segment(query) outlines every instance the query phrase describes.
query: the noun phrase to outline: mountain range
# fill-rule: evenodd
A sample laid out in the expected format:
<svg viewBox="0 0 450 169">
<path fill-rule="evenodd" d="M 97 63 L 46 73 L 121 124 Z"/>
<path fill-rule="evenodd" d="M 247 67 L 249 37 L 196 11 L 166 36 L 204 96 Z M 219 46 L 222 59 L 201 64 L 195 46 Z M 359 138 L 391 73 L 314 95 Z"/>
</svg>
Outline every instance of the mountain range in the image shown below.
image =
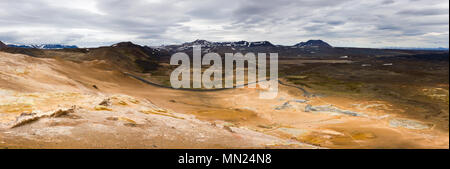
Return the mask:
<svg viewBox="0 0 450 169">
<path fill-rule="evenodd" d="M 275 45 L 268 41 L 258 41 L 252 42 L 241 40 L 243 41 L 227 42 L 215 42 L 204 40 L 199 39 L 192 42 L 187 42 L 180 45 L 171 45 L 155 47 L 161 49 L 161 48 L 166 49 L 180 51 L 184 50 L 193 46 L 194 45 L 198 45 L 204 48 L 219 47 L 247 47 L 245 48 L 252 47 L 281 47 L 302 48 L 320 48 L 324 49 L 328 48 L 332 48 L 334 47 L 322 40 L 309 40 L 305 42 L 301 42 L 296 44 L 292 46 L 280 45 Z M 6 44 L 0 41 L 0 48 L 13 47 L 19 48 L 38 49 L 75 49 L 79 47 L 75 45 L 51 44 L 31 44 L 27 45 L 23 44 Z M 432 50 L 443 51 L 447 51 L 450 49 L 441 47 L 437 48 L 422 48 L 418 47 L 414 48 L 404 47 L 385 47 L 380 49 L 408 50 Z"/>
<path fill-rule="evenodd" d="M 29 45 L 19 44 L 7 44 L 1 43 L 0 45 L 3 47 L 10 47 L 27 48 L 45 49 L 59 49 L 74 48 L 78 48 L 78 47 L 74 45 L 70 45 L 54 44 L 33 44 Z"/>
<path fill-rule="evenodd" d="M 213 42 L 205 40 L 199 40 L 201 39 L 190 42 L 184 43 L 180 45 L 168 45 L 171 46 L 187 47 L 191 47 L 194 45 L 199 45 L 203 47 L 270 47 L 283 46 L 281 45 L 275 45 L 268 41 L 256 41 L 252 42 L 246 41 L 226 42 Z M 306 42 L 301 42 L 293 46 L 302 47 L 322 47 L 331 48 L 332 46 L 325 42 L 321 40 L 310 40 Z"/>
</svg>

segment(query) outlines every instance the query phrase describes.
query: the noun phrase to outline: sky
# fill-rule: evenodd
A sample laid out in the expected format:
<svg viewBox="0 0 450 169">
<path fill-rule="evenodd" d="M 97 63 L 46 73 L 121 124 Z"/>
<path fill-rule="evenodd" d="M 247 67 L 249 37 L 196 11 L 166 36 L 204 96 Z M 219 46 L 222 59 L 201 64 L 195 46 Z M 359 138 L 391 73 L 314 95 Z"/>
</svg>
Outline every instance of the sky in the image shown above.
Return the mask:
<svg viewBox="0 0 450 169">
<path fill-rule="evenodd" d="M 0 41 L 18 44 L 35 44 L 54 43 L 76 45 L 83 47 L 92 47 L 108 45 L 124 41 L 130 41 L 142 45 L 154 46 L 176 44 L 202 39 L 213 41 L 260 41 L 267 40 L 280 45 L 291 45 L 311 39 L 321 39 L 335 46 L 358 47 L 449 47 L 449 0 L 287 0 L 131 0 L 0 0 Z"/>
</svg>

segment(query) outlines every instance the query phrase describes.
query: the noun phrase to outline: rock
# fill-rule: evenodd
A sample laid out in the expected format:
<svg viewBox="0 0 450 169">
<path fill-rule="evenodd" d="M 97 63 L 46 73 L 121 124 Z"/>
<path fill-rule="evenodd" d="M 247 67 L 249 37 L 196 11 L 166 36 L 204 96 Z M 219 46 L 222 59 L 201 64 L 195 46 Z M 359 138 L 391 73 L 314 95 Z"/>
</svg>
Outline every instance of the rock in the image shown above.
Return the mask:
<svg viewBox="0 0 450 169">
<path fill-rule="evenodd" d="M 76 107 L 74 105 L 72 108 L 68 109 L 60 109 L 56 111 L 52 112 L 42 113 L 23 113 L 19 116 L 16 118 L 16 122 L 10 127 L 13 128 L 25 125 L 36 121 L 42 118 L 55 117 L 59 117 L 67 115 L 71 113 L 74 113 Z"/>
<path fill-rule="evenodd" d="M 114 117 L 110 119 L 115 120 L 116 120 L 124 122 L 123 125 L 126 126 L 131 127 L 135 127 L 139 125 L 135 122 L 136 121 L 130 119 L 126 117 L 115 117 L 114 119 Z"/>
<path fill-rule="evenodd" d="M 211 122 L 210 125 L 216 127 L 217 126 L 216 122 Z"/>
<path fill-rule="evenodd" d="M 16 121 L 11 127 L 11 128 L 15 128 L 27 124 L 34 122 L 41 118 L 40 116 L 32 115 L 30 116 L 19 116 L 16 120 Z"/>
<path fill-rule="evenodd" d="M 112 104 L 110 100 L 110 98 L 106 98 L 108 99 L 104 99 L 100 104 L 99 102 L 99 105 L 104 106 L 111 106 Z"/>
<path fill-rule="evenodd" d="M 98 105 L 94 107 L 95 110 L 100 111 L 111 111 L 113 110 L 105 106 L 101 105 Z"/>
<path fill-rule="evenodd" d="M 125 123 L 122 125 L 129 127 L 136 127 L 137 125 L 138 124 L 130 123 Z"/>
<path fill-rule="evenodd" d="M 267 129 L 272 129 L 272 127 L 267 125 L 259 124 L 261 125 L 257 125 L 257 127 Z"/>
<path fill-rule="evenodd" d="M 119 117 L 118 120 L 130 123 L 137 124 L 134 120 L 132 120 L 126 117 Z"/>
<path fill-rule="evenodd" d="M 139 104 L 140 102 L 140 101 L 133 98 L 129 98 L 128 101 L 134 104 Z"/>
<path fill-rule="evenodd" d="M 21 113 L 19 117 L 17 118 L 28 116 L 33 116 L 37 114 L 35 113 Z"/>
<path fill-rule="evenodd" d="M 118 119 L 117 117 L 107 117 L 106 120 L 115 121 L 119 120 Z"/>
<path fill-rule="evenodd" d="M 124 105 L 129 105 L 124 101 L 119 101 L 118 104 L 122 105 L 126 106 Z"/>
<path fill-rule="evenodd" d="M 50 116 L 51 117 L 59 117 L 68 115 L 72 113 L 74 113 L 75 110 L 73 108 L 71 109 L 65 110 L 61 110 L 61 109 L 55 112 L 55 113 Z"/>
<path fill-rule="evenodd" d="M 223 126 L 224 129 L 232 133 L 236 133 L 230 128 L 232 127 L 227 126 Z"/>
<path fill-rule="evenodd" d="M 36 113 L 22 113 L 21 115 L 17 117 L 15 123 L 11 128 L 12 128 L 24 125 L 25 124 L 38 120 L 39 118 Z"/>
</svg>

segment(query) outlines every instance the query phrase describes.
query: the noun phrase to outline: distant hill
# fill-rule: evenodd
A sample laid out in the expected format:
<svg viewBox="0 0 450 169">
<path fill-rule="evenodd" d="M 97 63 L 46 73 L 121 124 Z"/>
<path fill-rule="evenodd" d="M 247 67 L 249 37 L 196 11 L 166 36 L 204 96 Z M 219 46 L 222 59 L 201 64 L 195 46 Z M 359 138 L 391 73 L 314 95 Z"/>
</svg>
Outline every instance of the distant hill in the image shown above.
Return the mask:
<svg viewBox="0 0 450 169">
<path fill-rule="evenodd" d="M 83 55 L 82 55 L 74 59 L 91 60 L 104 60 L 117 66 L 120 67 L 133 70 L 134 69 L 137 71 L 146 72 L 154 70 L 158 67 L 158 61 L 162 54 L 158 49 L 154 49 L 146 46 L 142 46 L 135 44 L 131 42 L 121 42 L 114 45 L 96 48 L 92 48 L 86 49 L 82 51 Z M 73 50 L 71 49 L 64 49 L 67 50 Z"/>
<path fill-rule="evenodd" d="M 106 46 L 95 48 L 73 48 L 51 49 L 53 48 L 46 49 L 33 47 L 33 48 L 8 47 L 8 48 L 1 49 L 1 51 L 11 53 L 25 54 L 30 56 L 44 58 L 61 58 L 67 60 L 78 62 L 86 61 L 103 60 L 117 68 L 122 68 L 126 70 L 130 70 L 142 72 L 148 72 L 157 69 L 160 57 L 169 55 L 158 49 L 155 49 L 145 46 L 136 45 L 131 42 L 122 42 L 110 46 Z"/>
<path fill-rule="evenodd" d="M 437 51 L 449 51 L 449 48 L 445 48 L 441 47 L 437 48 L 416 48 L 400 47 L 387 47 L 382 49 L 392 49 L 407 50 L 422 50 Z"/>
<path fill-rule="evenodd" d="M 309 47 L 326 48 L 332 48 L 332 46 L 325 42 L 321 40 L 310 40 L 306 42 L 301 42 L 295 45 L 294 46 L 302 48 L 305 47 Z"/>
</svg>

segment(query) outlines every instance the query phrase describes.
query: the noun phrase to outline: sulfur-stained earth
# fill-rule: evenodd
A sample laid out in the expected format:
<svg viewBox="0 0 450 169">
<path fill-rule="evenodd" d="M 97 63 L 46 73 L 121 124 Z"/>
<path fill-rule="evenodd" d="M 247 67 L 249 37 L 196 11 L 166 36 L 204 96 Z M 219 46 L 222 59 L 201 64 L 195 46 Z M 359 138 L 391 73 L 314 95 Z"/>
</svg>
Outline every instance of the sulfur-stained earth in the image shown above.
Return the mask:
<svg viewBox="0 0 450 169">
<path fill-rule="evenodd" d="M 408 116 L 408 107 L 398 105 L 392 100 L 374 97 L 365 98 L 352 95 L 344 96 L 319 88 L 324 86 L 306 88 L 308 95 L 288 78 L 280 79 L 278 97 L 269 100 L 259 99 L 259 93 L 265 89 L 254 89 L 244 88 L 205 92 L 177 90 L 151 85 L 129 76 L 121 69 L 111 69 L 107 62 L 96 60 L 77 62 L 48 58 L 38 58 L 17 54 L 0 53 L 0 148 L 309 148 L 449 148 L 448 129 L 442 128 L 444 122 Z M 426 88 L 419 90 L 421 96 L 448 102 L 448 91 L 444 85 L 442 89 Z M 358 89 L 359 83 L 341 84 L 336 80 L 326 79 L 329 83 L 338 84 L 350 90 Z M 308 82 L 308 75 L 298 77 L 290 77 Z"/>
</svg>

